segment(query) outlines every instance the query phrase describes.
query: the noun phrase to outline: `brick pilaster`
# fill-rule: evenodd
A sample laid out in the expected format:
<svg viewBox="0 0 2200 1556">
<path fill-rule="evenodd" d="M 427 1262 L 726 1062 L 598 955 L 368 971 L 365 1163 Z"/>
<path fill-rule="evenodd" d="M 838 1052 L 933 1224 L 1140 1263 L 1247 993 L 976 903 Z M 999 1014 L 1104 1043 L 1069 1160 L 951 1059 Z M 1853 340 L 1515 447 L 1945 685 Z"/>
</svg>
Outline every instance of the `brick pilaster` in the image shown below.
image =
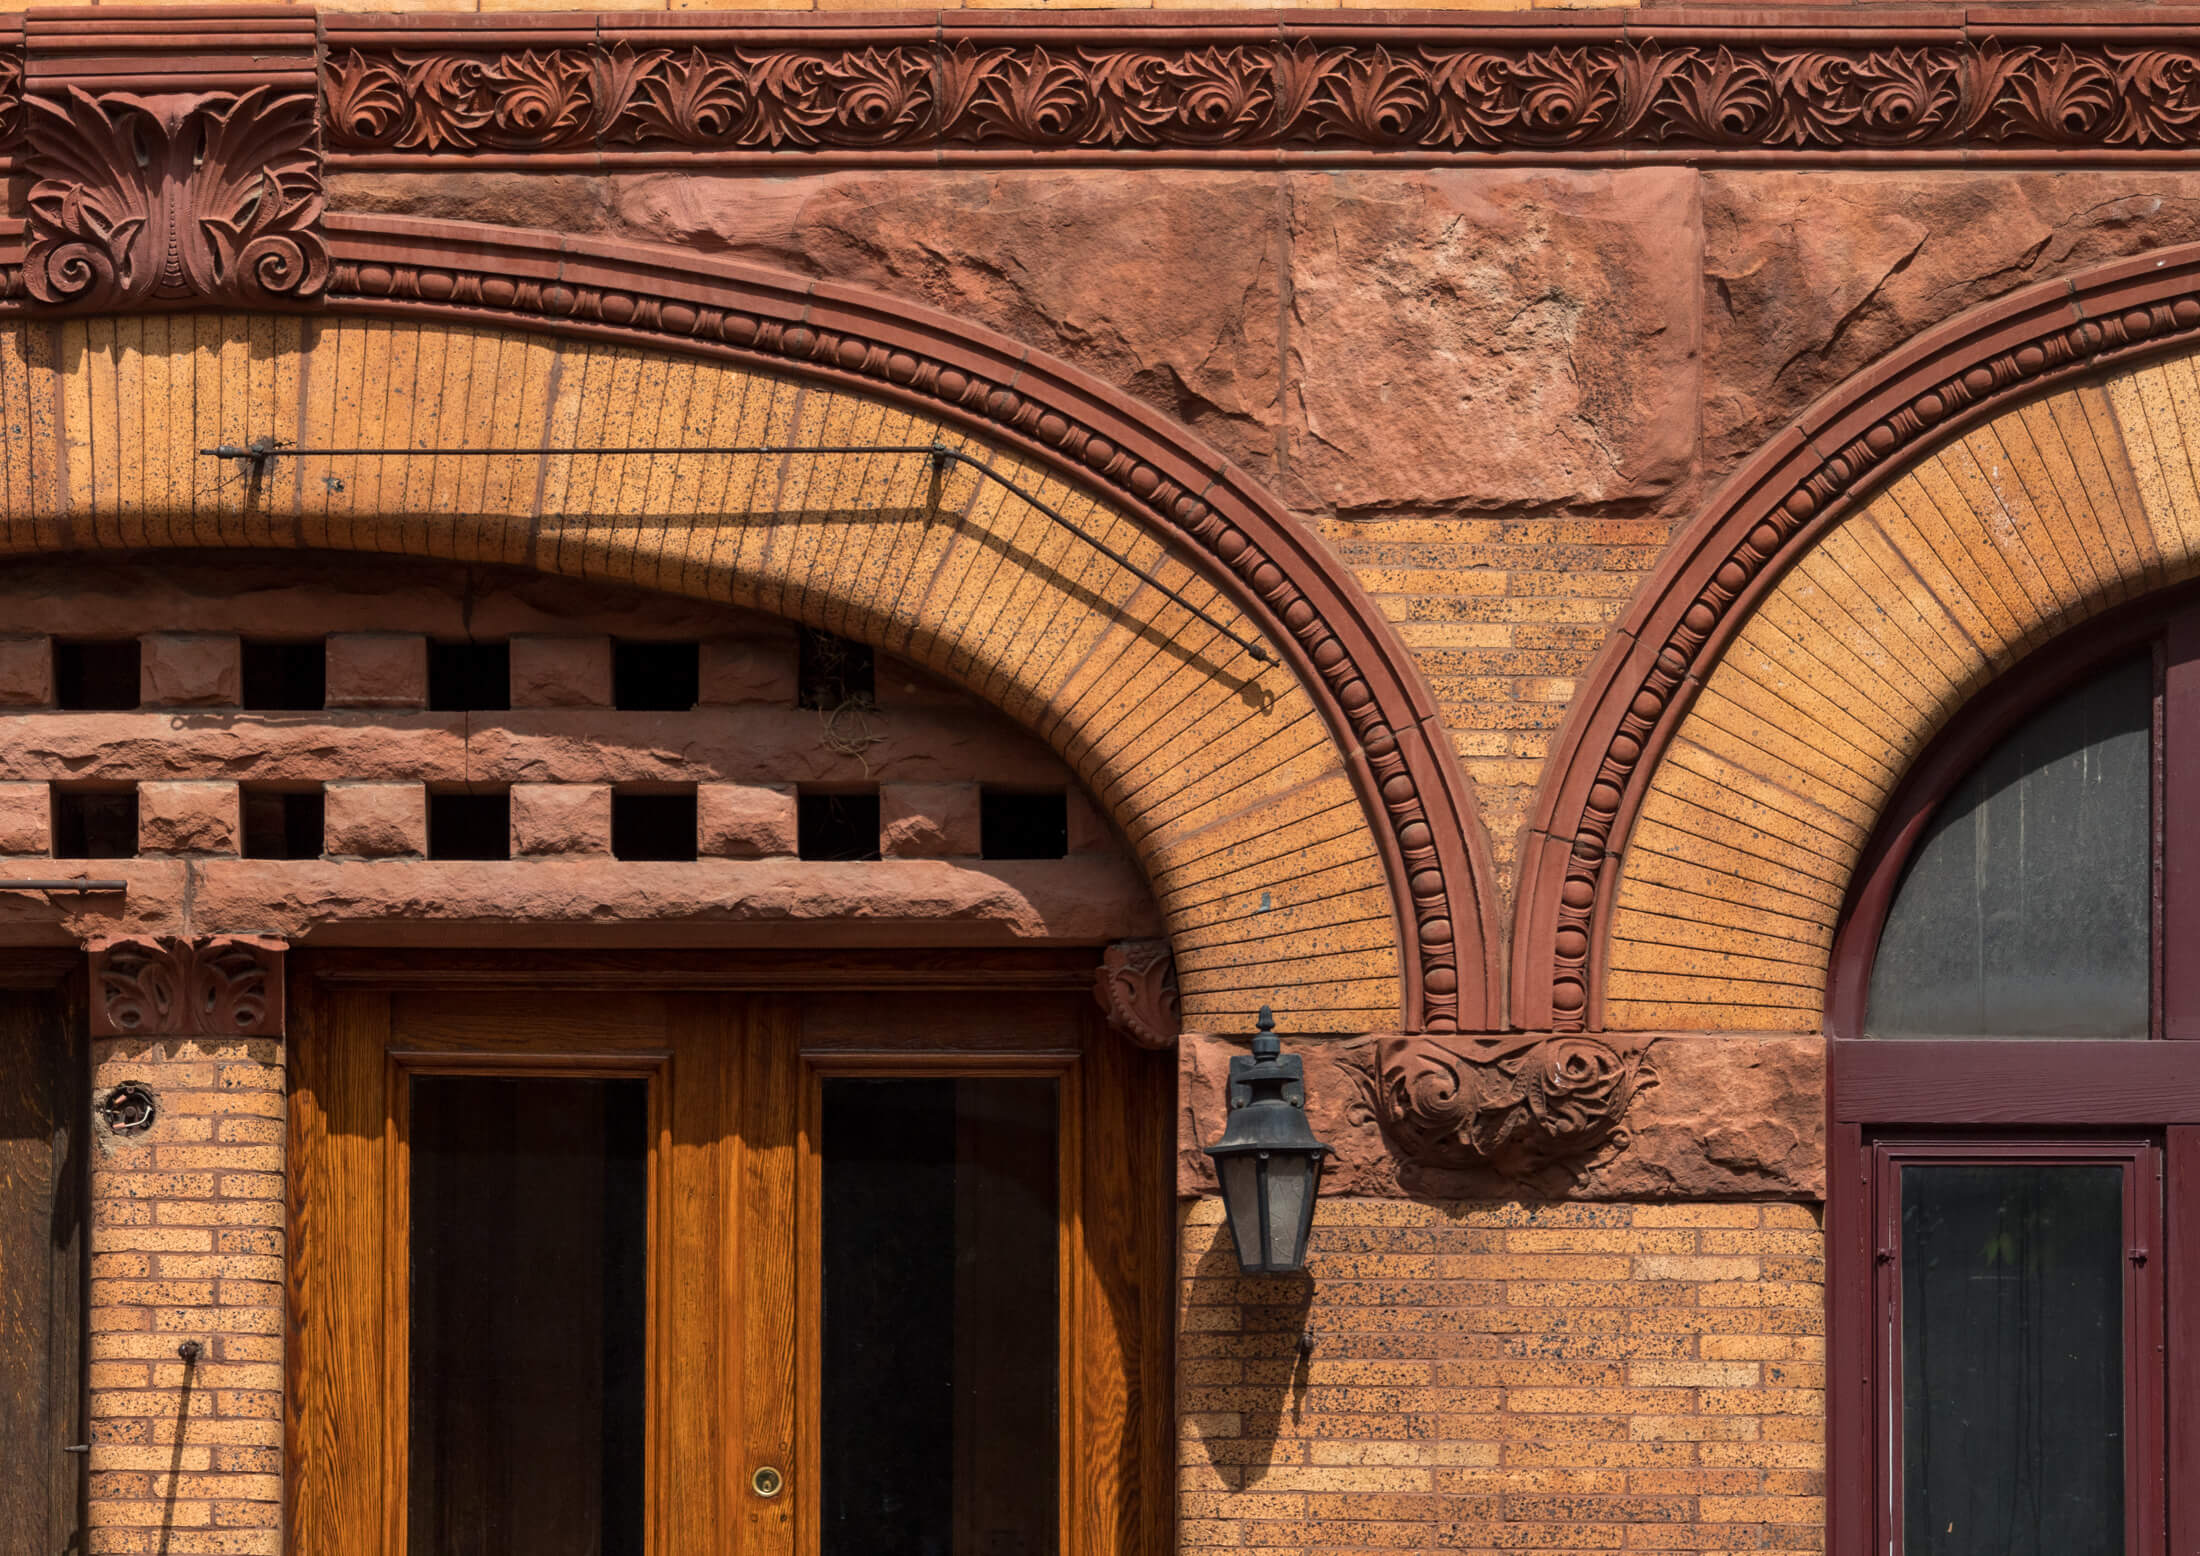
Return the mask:
<svg viewBox="0 0 2200 1556">
<path fill-rule="evenodd" d="M 94 1110 L 127 1082 L 152 1094 L 154 1117 L 140 1129 L 102 1117 L 95 1123 L 91 1189 L 89 1553 L 273 1556 L 280 1550 L 284 1203 L 284 1085 L 282 948 L 275 942 L 225 937 L 208 940 L 121 940 L 93 947 L 91 1001 Z"/>
</svg>

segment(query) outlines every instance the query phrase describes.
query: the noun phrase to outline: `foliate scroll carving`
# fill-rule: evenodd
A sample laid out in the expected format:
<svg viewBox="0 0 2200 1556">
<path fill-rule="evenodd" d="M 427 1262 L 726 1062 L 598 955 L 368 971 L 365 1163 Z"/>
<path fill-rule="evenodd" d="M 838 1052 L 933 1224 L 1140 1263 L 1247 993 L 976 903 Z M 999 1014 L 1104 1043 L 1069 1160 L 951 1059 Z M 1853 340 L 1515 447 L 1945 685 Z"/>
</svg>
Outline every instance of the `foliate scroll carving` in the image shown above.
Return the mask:
<svg viewBox="0 0 2200 1556">
<path fill-rule="evenodd" d="M 284 1024 L 283 943 L 262 938 L 221 936 L 197 940 L 168 936 L 110 941 L 92 947 L 93 1021 L 95 1036 L 281 1036 Z"/>
<path fill-rule="evenodd" d="M 1720 39 L 1676 45 L 1585 27 L 1568 43 L 1530 47 L 1431 28 L 1389 39 L 1312 29 L 1288 44 L 1220 25 L 1162 43 L 1125 45 L 1117 35 L 1081 45 L 1074 25 L 1032 39 L 958 38 L 833 46 L 651 48 L 623 40 L 585 47 L 429 51 L 355 47 L 331 54 L 325 70 L 332 143 L 342 151 L 415 153 L 548 150 L 1023 149 L 1107 154 L 1237 152 L 1249 149 L 1477 154 L 1628 151 L 1875 154 L 1978 146 L 2151 151 L 2200 146 L 2200 51 L 2097 36 L 2055 44 L 1970 40 L 1923 44 L 1858 26 L 1841 46 L 1796 46 L 1792 37 L 1732 26 Z"/>
<path fill-rule="evenodd" d="M 1181 1017 L 1175 966 L 1168 942 L 1156 939 L 1118 941 L 1107 947 L 1095 976 L 1094 995 L 1112 1027 L 1140 1046 L 1158 1050 L 1174 1048 L 1181 1033 Z"/>
<path fill-rule="evenodd" d="M 31 175 L 24 288 L 40 303 L 102 310 L 167 302 L 267 305 L 308 301 L 323 293 L 330 259 L 320 228 L 324 209 L 315 94 L 255 87 L 247 91 L 94 95 L 70 85 L 56 98 L 33 94 L 26 101 Z"/>
<path fill-rule="evenodd" d="M 1554 1164 L 1579 1162 L 1606 1147 L 1625 1144 L 1624 1117 L 1634 1097 L 1657 1080 L 1645 1056 L 1583 1035 L 1439 1040 L 1422 1034 L 1384 1038 L 1378 1046 L 1373 1091 L 1374 1113 L 1394 1152 L 1417 1165 L 1458 1169 L 1489 1167 L 1509 1177 L 1524 1178 Z"/>
</svg>

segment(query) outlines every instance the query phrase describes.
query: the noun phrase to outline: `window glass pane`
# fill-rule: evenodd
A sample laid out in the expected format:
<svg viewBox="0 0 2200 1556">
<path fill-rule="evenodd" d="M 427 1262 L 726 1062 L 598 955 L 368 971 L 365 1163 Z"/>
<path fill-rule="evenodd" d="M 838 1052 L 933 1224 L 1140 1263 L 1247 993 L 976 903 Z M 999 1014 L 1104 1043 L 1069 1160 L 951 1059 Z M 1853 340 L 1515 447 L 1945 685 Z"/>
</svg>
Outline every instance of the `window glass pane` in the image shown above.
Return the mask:
<svg viewBox="0 0 2200 1556">
<path fill-rule="evenodd" d="M 409 1519 L 411 1556 L 638 1556 L 642 1549 L 648 1082 L 641 1080 L 417 1076 L 411 1092 L 412 1293 Z"/>
<path fill-rule="evenodd" d="M 2151 660 L 2125 663 L 2039 712 L 2004 740 L 1945 801 L 1905 875 L 1883 931 L 1872 973 L 1866 1029 L 1871 1036 L 2146 1037 L 2148 1029 L 2151 952 Z"/>
<path fill-rule="evenodd" d="M 2123 1267 L 2122 1174 L 2117 1166 L 1948 1166 L 1906 1166 L 1901 1172 L 1901 1320 L 1904 1556 L 2120 1556 L 2124 1549 Z"/>
<path fill-rule="evenodd" d="M 1050 1556 L 1057 1546 L 1057 1085 L 1044 1078 L 827 1080 L 823 1117 L 822 1556 Z"/>
</svg>

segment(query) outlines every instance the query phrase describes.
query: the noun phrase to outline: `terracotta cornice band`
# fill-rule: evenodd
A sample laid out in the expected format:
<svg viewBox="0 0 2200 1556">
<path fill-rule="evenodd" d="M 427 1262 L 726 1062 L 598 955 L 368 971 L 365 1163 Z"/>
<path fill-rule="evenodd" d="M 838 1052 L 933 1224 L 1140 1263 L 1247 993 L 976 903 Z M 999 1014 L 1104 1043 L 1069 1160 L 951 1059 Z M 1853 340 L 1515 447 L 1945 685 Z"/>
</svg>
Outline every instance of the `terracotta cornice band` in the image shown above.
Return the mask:
<svg viewBox="0 0 2200 1556">
<path fill-rule="evenodd" d="M 1553 753 L 1522 851 L 1511 1012 L 1516 1025 L 1566 1031 L 1602 1029 L 1606 952 L 1621 855 L 1660 757 L 1728 642 L 1791 563 L 1917 455 L 2036 392 L 2141 356 L 2191 345 L 2200 334 L 2200 246 L 2183 244 L 2027 288 L 1934 329 L 1825 396 L 1742 467 L 1677 538 L 1658 570 L 1646 581 L 1587 676 Z"/>
<path fill-rule="evenodd" d="M 325 17 L 325 129 L 335 165 L 424 168 L 462 157 L 476 165 L 1187 163 L 1191 164 L 1776 162 L 1790 164 L 2189 160 L 2200 148 L 2200 23 L 2177 13 L 1947 11 L 1872 15 L 1800 11 L 1771 25 L 1738 24 L 1730 13 L 1680 11 L 1568 16 L 1551 13 L 1018 14 L 959 11 L 770 19 L 753 13 L 491 19 Z"/>
<path fill-rule="evenodd" d="M 2200 155 L 2200 14 L 2178 10 L 1751 11 L 1521 12 L 764 12 L 322 15 L 300 6 L 38 10 L 0 21 L 0 155 L 22 136 L 22 94 L 74 85 L 148 93 L 183 75 L 200 90 L 321 87 L 320 120 L 332 165 L 377 168 L 1121 164 L 1252 166 L 1719 163 L 1743 165 L 1934 165 L 2065 162 L 2185 164 Z"/>
</svg>

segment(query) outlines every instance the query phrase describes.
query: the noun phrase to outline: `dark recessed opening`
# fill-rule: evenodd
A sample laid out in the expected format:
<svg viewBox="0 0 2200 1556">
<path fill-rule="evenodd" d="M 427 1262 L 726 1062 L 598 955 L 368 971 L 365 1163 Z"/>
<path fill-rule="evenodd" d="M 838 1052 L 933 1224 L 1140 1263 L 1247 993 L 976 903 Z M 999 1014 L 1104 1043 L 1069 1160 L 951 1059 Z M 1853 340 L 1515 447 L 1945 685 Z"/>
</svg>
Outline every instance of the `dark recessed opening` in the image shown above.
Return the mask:
<svg viewBox="0 0 2200 1556">
<path fill-rule="evenodd" d="M 246 639 L 241 645 L 242 707 L 248 710 L 283 711 L 321 710 L 326 706 L 326 640 L 279 642 Z"/>
<path fill-rule="evenodd" d="M 613 647 L 613 706 L 619 710 L 684 712 L 692 710 L 700 700 L 700 644 L 695 642 L 616 641 Z"/>
<path fill-rule="evenodd" d="M 832 861 L 879 860 L 880 799 L 875 789 L 865 792 L 820 792 L 802 788 L 798 792 L 798 856 L 805 860 Z"/>
<path fill-rule="evenodd" d="M 500 860 L 510 858 L 510 791 L 500 790 L 491 792 L 431 792 L 428 797 L 428 857 L 433 860 Z"/>
<path fill-rule="evenodd" d="M 1067 852 L 1067 797 L 1063 791 L 1018 791 L 983 787 L 980 796 L 981 854 L 987 859 L 1035 859 L 1064 857 Z"/>
<path fill-rule="evenodd" d="M 241 795 L 243 857 L 294 860 L 319 858 L 322 854 L 325 807 L 323 790 L 272 790 L 247 785 Z"/>
<path fill-rule="evenodd" d="M 692 790 L 684 793 L 614 793 L 612 797 L 612 852 L 617 859 L 647 861 L 691 861 L 697 858 L 697 796 Z"/>
<path fill-rule="evenodd" d="M 510 708 L 510 660 L 508 643 L 465 641 L 431 641 L 428 646 L 428 707 L 435 711 L 504 710 Z"/>
<path fill-rule="evenodd" d="M 140 646 L 134 638 L 90 640 L 56 639 L 52 646 L 56 706 L 64 710 L 97 711 L 133 710 L 140 706 Z"/>
<path fill-rule="evenodd" d="M 129 858 L 136 856 L 138 837 L 138 796 L 134 787 L 127 790 L 53 790 L 53 832 L 55 857 L 77 859 Z"/>
<path fill-rule="evenodd" d="M 875 668 L 872 647 L 815 629 L 802 629 L 799 640 L 798 707 L 831 710 L 852 706 L 875 706 Z"/>
</svg>

